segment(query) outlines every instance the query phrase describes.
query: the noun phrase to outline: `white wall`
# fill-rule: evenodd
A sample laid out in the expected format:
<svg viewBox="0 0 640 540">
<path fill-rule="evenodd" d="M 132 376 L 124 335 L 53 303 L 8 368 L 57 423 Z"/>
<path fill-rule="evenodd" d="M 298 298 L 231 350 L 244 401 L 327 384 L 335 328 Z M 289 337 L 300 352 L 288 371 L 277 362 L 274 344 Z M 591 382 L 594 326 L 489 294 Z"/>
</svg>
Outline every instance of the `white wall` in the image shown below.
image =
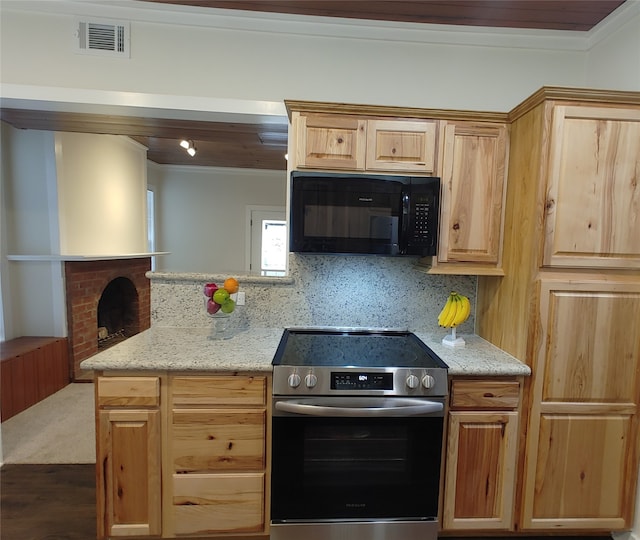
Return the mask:
<svg viewBox="0 0 640 540">
<path fill-rule="evenodd" d="M 245 273 L 246 209 L 248 205 L 284 206 L 286 198 L 286 171 L 257 170 L 222 168 L 152 166 L 150 176 L 156 192 L 156 232 L 157 250 L 171 253 L 157 258 L 156 271 L 212 273 L 222 272 Z"/>
<path fill-rule="evenodd" d="M 60 262 L 38 261 L 7 261 L 5 255 L 23 253 L 43 255 L 52 253 L 57 241 L 57 214 L 55 206 L 56 190 L 54 146 L 53 133 L 30 130 L 16 130 L 2 123 L 2 222 L 3 233 L 1 254 L 2 258 L 2 305 L 5 339 L 26 335 L 41 335 L 62 336 L 66 335 L 64 306 L 60 311 L 60 302 L 62 286 L 62 272 Z"/>
<path fill-rule="evenodd" d="M 17 130 L 3 123 L 2 141 L 5 151 L 3 157 L 3 165 L 6 169 L 4 200 L 7 224 L 7 247 L 9 253 L 25 253 L 46 254 L 55 253 L 57 237 L 50 234 L 52 224 L 56 229 L 57 211 L 55 204 L 51 206 L 51 199 L 56 200 L 56 186 L 55 169 L 51 169 L 52 160 L 55 163 L 54 146 L 54 136 L 52 132 L 33 130 Z"/>
<path fill-rule="evenodd" d="M 610 28 L 597 28 L 589 40 L 590 47 L 587 53 L 586 74 L 586 86 L 601 88 L 615 83 L 615 88 L 621 90 L 640 90 L 640 14 L 640 0 L 631 0 L 630 6 L 636 14 L 624 12 L 616 15 L 609 23 Z"/>
<path fill-rule="evenodd" d="M 146 196 L 147 174 L 146 148 L 126 137 L 110 135 L 71 133 L 55 133 L 58 188 L 58 205 L 60 228 L 60 255 L 108 255 L 131 254 L 148 252 L 146 225 Z"/>
<path fill-rule="evenodd" d="M 277 15 L 230 15 L 224 10 L 214 10 L 212 16 L 177 6 L 149 7 L 142 3 L 75 2 L 61 1 L 39 3 L 37 11 L 26 11 L 34 2 L 6 0 L 2 2 L 1 41 L 2 80 L 5 84 L 136 93 L 133 105 L 141 105 L 146 95 L 184 96 L 281 103 L 285 99 L 315 100 L 443 108 L 507 111 L 543 85 L 584 86 L 588 80 L 586 69 L 588 41 L 586 36 L 569 32 L 495 30 L 395 24 L 349 22 Z M 131 57 L 124 59 L 75 54 L 72 46 L 76 16 L 92 17 L 109 16 L 131 21 Z M 615 50 L 600 49 L 602 56 L 613 54 L 617 60 L 611 63 L 609 77 L 596 81 L 598 87 L 628 87 L 626 69 L 635 56 L 626 41 L 636 42 L 631 32 L 618 38 Z"/>
</svg>

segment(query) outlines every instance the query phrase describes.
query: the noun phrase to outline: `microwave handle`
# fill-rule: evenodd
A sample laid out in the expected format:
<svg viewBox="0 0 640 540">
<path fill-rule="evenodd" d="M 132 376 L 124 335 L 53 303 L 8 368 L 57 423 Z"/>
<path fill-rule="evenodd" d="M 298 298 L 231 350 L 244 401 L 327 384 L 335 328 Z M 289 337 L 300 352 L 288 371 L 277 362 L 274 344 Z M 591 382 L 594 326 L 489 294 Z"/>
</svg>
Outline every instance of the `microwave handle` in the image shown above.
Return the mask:
<svg viewBox="0 0 640 540">
<path fill-rule="evenodd" d="M 400 236 L 398 240 L 401 248 L 406 248 L 407 240 L 406 236 L 409 229 L 410 214 L 411 196 L 411 192 L 408 188 L 402 189 L 402 212 L 401 221 Z"/>
</svg>

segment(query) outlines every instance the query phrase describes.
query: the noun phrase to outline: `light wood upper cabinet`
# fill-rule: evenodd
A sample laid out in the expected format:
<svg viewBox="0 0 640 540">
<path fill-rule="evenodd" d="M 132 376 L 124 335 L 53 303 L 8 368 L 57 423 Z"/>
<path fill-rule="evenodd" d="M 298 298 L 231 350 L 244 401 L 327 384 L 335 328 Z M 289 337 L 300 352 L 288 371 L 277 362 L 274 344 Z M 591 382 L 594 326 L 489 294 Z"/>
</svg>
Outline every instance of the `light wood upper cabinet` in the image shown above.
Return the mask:
<svg viewBox="0 0 640 540">
<path fill-rule="evenodd" d="M 518 430 L 518 409 L 520 401 L 520 383 L 515 381 L 473 380 L 454 380 L 452 384 L 445 467 L 442 528 L 446 531 L 462 531 L 513 530 L 513 513 L 514 507 Z"/>
<path fill-rule="evenodd" d="M 303 114 L 295 112 L 292 117 L 294 147 L 292 168 L 319 168 L 329 170 L 348 170 L 356 172 L 370 171 L 375 172 L 421 173 L 430 174 L 435 172 L 437 120 L 369 119 L 355 115 L 324 114 L 308 113 Z"/>
<path fill-rule="evenodd" d="M 550 136 L 550 151 L 546 202 L 546 232 L 543 266 L 573 267 L 640 268 L 640 110 L 602 107 L 558 105 L 554 107 Z"/>
<path fill-rule="evenodd" d="M 97 459 L 101 466 L 98 470 L 97 485 L 98 538 L 149 536 L 161 535 L 161 445 L 160 414 L 158 397 L 159 381 L 158 377 L 141 377 L 139 382 L 133 377 L 117 377 L 109 378 L 99 377 L 96 386 L 96 402 L 100 408 L 97 415 Z M 151 408 L 142 408 L 140 402 L 150 404 Z"/>
<path fill-rule="evenodd" d="M 366 121 L 357 117 L 345 115 L 317 114 L 304 114 L 294 113 L 293 120 L 293 137 L 294 141 L 293 164 L 294 168 L 316 168 L 361 171 L 365 169 L 366 146 Z"/>
<path fill-rule="evenodd" d="M 503 219 L 506 188 L 506 169 L 508 145 L 508 133 L 506 125 L 465 122 L 446 122 L 444 126 L 441 178 L 442 184 L 439 241 L 437 264 L 448 263 L 477 263 L 498 268 L 500 264 Z"/>
<path fill-rule="evenodd" d="M 599 530 L 622 530 L 631 526 L 632 507 L 638 474 L 638 454 L 639 450 L 638 419 L 640 396 L 640 283 L 626 276 L 605 276 L 590 280 L 575 275 L 573 280 L 543 279 L 540 285 L 540 344 L 536 361 L 532 368 L 534 374 L 524 476 L 522 530 L 567 530 L 576 529 Z"/>
<path fill-rule="evenodd" d="M 376 119 L 378 120 L 367 120 L 366 170 L 375 171 L 387 171 L 433 173 L 435 169 L 436 141 L 437 122 L 426 120 L 396 120 Z"/>
</svg>

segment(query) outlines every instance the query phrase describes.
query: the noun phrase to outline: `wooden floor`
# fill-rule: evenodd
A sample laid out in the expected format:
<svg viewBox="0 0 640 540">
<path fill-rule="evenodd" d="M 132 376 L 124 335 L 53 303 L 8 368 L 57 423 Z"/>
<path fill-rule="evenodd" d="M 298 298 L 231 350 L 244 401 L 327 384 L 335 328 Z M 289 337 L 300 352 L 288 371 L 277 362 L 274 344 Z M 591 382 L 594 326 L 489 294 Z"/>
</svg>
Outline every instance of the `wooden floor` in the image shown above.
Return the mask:
<svg viewBox="0 0 640 540">
<path fill-rule="evenodd" d="M 10 540 L 90 540 L 96 538 L 95 483 L 95 465 L 91 464 L 55 465 L 7 464 L 0 468 L 0 538 Z"/>
<path fill-rule="evenodd" d="M 46 465 L 8 464 L 0 468 L 0 538 L 8 540 L 90 540 L 96 538 L 95 483 L 95 464 Z M 610 537 L 602 536 L 565 536 L 564 540 L 610 540 Z M 564 537 L 527 537 L 519 536 L 517 540 L 559 540 Z M 456 540 L 456 537 L 443 537 L 447 540 Z M 493 540 L 490 536 L 480 540 Z"/>
</svg>

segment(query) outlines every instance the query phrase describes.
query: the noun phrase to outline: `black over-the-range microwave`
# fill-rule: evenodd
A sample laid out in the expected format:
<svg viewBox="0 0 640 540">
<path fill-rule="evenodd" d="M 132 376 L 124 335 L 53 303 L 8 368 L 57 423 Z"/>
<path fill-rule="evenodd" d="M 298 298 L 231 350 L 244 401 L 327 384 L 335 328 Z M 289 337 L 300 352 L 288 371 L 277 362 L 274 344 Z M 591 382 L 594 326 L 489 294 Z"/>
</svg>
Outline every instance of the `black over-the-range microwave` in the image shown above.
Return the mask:
<svg viewBox="0 0 640 540">
<path fill-rule="evenodd" d="M 428 177 L 295 171 L 291 173 L 290 226 L 290 250 L 294 252 L 319 253 L 402 255 L 430 256 L 436 254 L 439 216 L 440 178 Z"/>
</svg>

